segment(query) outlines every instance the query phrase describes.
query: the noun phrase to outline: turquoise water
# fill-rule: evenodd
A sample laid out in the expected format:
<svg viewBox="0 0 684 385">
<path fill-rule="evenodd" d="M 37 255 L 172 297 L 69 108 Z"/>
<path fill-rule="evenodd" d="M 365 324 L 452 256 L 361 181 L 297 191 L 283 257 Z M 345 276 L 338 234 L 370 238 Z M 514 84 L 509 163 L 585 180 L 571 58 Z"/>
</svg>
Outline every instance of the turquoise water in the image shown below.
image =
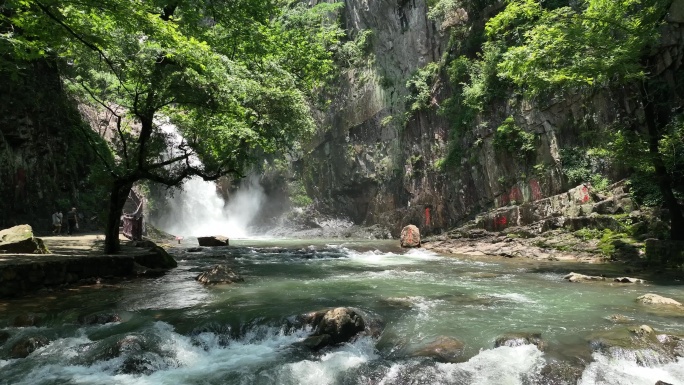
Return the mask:
<svg viewBox="0 0 684 385">
<path fill-rule="evenodd" d="M 681 283 L 628 285 L 609 283 L 570 284 L 561 278 L 568 272 L 602 267 L 521 260 L 444 256 L 423 250 L 399 250 L 395 241 L 240 240 L 227 249 L 189 253 L 180 248 L 174 251 L 180 267 L 164 276 L 54 292 L 31 298 L 0 303 L 0 329 L 10 334 L 10 339 L 0 349 L 0 384 L 458 384 L 560 384 L 543 371 L 549 363 L 559 363 L 578 370 L 580 384 L 654 384 L 657 380 L 684 385 L 684 361 L 669 358 L 646 363 L 628 355 L 610 355 L 592 350 L 589 343 L 595 335 L 646 323 L 660 333 L 684 334 L 684 313 L 663 312 L 635 303 L 637 296 L 651 292 L 684 301 Z M 379 338 L 364 337 L 345 345 L 312 353 L 298 344 L 311 331 L 292 323 L 298 314 L 335 306 L 354 306 L 385 325 Z M 464 344 L 462 362 L 443 363 L 414 354 L 418 349 L 441 337 L 455 338 Z M 244 284 L 202 287 L 193 277 L 216 263 L 227 263 L 245 278 Z M 532 345 L 494 348 L 494 339 L 508 332 L 539 332 L 548 347 L 542 352 Z M 11 345 L 22 336 L 37 334 L 44 335 L 52 342 L 24 359 L 7 359 Z M 118 312 L 123 322 L 83 327 L 76 322 L 80 314 Z M 37 312 L 44 320 L 38 327 L 18 328 L 9 326 L 17 315 Z M 137 340 L 133 347 L 115 356 L 110 353 L 113 345 L 127 337 Z M 627 325 L 618 325 L 607 319 L 615 313 L 629 318 Z"/>
</svg>

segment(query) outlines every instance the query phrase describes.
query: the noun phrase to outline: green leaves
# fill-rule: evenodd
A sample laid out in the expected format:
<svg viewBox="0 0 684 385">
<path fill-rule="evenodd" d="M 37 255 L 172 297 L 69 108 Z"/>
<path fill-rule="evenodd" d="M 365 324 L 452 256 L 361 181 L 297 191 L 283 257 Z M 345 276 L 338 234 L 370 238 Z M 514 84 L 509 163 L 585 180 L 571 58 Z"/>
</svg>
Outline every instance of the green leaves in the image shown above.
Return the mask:
<svg viewBox="0 0 684 385">
<path fill-rule="evenodd" d="M 488 38 L 507 42 L 508 47 L 498 67 L 500 76 L 509 79 L 529 94 L 536 94 L 548 88 L 572 88 L 601 85 L 611 82 L 625 83 L 646 76 L 640 60 L 657 38 L 660 21 L 667 9 L 665 0 L 586 0 L 578 8 L 564 7 L 552 9 L 544 9 L 539 1 L 529 0 L 515 0 L 509 2 L 506 9 L 487 23 L 486 29 Z"/>
</svg>

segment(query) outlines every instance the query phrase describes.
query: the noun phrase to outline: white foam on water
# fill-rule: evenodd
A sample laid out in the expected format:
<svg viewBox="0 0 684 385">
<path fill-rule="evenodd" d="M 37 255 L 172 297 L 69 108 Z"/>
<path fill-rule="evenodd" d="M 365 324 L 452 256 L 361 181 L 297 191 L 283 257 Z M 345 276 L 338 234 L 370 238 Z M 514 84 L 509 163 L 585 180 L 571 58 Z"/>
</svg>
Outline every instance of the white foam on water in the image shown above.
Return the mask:
<svg viewBox="0 0 684 385">
<path fill-rule="evenodd" d="M 226 346 L 222 346 L 218 338 L 210 333 L 202 333 L 194 338 L 175 333 L 171 325 L 158 321 L 152 329 L 154 335 L 147 338 L 161 340 L 154 352 L 145 352 L 143 356 L 150 360 L 147 366 L 157 371 L 148 375 L 130 374 L 121 374 L 119 370 L 127 357 L 124 355 L 89 365 L 64 365 L 63 361 L 59 364 L 42 365 L 35 367 L 20 380 L 12 383 L 19 385 L 45 384 L 63 381 L 67 378 L 69 383 L 78 384 L 113 384 L 149 385 L 156 384 L 211 383 L 227 377 L 233 377 L 251 373 L 256 368 L 265 364 L 280 362 L 288 353 L 289 347 L 307 336 L 311 330 L 300 330 L 290 333 L 274 328 L 257 328 L 238 340 L 233 340 Z M 83 337 L 58 340 L 38 353 L 45 355 L 69 356 L 73 353 L 59 353 L 56 348 L 61 347 L 66 350 L 76 351 L 78 345 L 89 341 Z"/>
<path fill-rule="evenodd" d="M 378 358 L 378 356 L 374 348 L 374 342 L 371 338 L 365 337 L 357 340 L 353 343 L 343 345 L 315 360 L 305 360 L 284 365 L 277 370 L 276 379 L 275 383 L 295 383 L 303 385 L 325 385 L 337 383 L 340 378 L 344 373 L 365 363 Z"/>
<path fill-rule="evenodd" d="M 466 362 L 453 364 L 443 364 L 439 363 L 428 367 L 422 367 L 417 370 L 412 370 L 407 363 L 393 364 L 385 376 L 378 385 L 389 385 L 397 383 L 428 384 L 509 385 L 521 385 L 526 384 L 539 373 L 545 362 L 542 352 L 533 345 L 525 345 L 517 347 L 501 347 L 483 351 Z"/>
<path fill-rule="evenodd" d="M 684 358 L 680 358 L 675 362 L 668 363 L 660 365 L 648 366 L 638 365 L 636 361 L 622 357 L 620 358 L 612 357 L 599 353 L 594 353 L 593 357 L 594 361 L 588 365 L 583 373 L 578 385 L 652 385 L 657 381 L 661 381 L 675 385 L 680 385 L 684 384 Z"/>
<path fill-rule="evenodd" d="M 497 293 L 491 294 L 491 298 L 492 297 L 518 303 L 528 303 L 533 304 L 538 302 L 523 294 L 517 293 L 505 293 L 501 294 Z"/>
</svg>

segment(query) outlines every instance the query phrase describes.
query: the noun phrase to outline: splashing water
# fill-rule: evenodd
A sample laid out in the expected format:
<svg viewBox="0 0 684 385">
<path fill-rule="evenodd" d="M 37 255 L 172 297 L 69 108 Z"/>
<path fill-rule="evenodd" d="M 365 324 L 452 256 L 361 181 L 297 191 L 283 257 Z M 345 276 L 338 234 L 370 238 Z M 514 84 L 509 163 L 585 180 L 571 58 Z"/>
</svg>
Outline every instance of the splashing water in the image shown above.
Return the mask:
<svg viewBox="0 0 684 385">
<path fill-rule="evenodd" d="M 182 190 L 167 198 L 166 211 L 156 223 L 159 228 L 172 234 L 189 236 L 223 235 L 232 238 L 243 238 L 250 235 L 248 227 L 257 215 L 266 196 L 257 176 L 249 176 L 227 202 L 220 196 L 214 183 L 205 181 L 198 177 L 194 177 L 185 183 Z"/>
<path fill-rule="evenodd" d="M 266 198 L 266 195 L 256 175 L 251 175 L 240 183 L 237 191 L 226 202 L 217 190 L 217 186 L 214 182 L 206 181 L 199 177 L 193 177 L 184 183 L 181 190 L 167 196 L 164 212 L 154 221 L 155 226 L 174 235 L 195 236 L 224 235 L 233 238 L 243 238 L 250 235 L 248 230 L 250 223 L 254 220 Z M 171 144 L 170 148 L 175 149 L 184 140 L 174 125 L 167 122 L 159 122 L 160 129 L 165 132 Z M 201 165 L 201 161 L 195 157 L 191 157 L 190 162 L 196 166 Z M 164 157 L 174 156 L 173 150 Z"/>
</svg>

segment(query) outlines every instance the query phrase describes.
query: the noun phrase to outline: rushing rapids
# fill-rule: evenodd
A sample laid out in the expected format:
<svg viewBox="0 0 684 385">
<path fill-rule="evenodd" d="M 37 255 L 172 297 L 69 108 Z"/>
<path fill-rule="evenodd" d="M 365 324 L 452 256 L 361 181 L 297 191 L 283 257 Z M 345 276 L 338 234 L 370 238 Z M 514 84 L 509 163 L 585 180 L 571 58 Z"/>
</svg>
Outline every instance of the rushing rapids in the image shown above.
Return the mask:
<svg viewBox="0 0 684 385">
<path fill-rule="evenodd" d="M 161 277 L 83 287 L 0 303 L 0 333 L 8 339 L 0 348 L 0 384 L 533 384 L 653 384 L 658 380 L 674 384 L 684 384 L 684 359 L 649 346 L 607 346 L 605 335 L 636 325 L 648 324 L 659 333 L 680 334 L 684 331 L 681 313 L 655 310 L 636 303 L 634 298 L 649 291 L 676 298 L 681 291 L 677 285 L 625 285 L 609 283 L 571 284 L 562 279 L 564 273 L 579 266 L 536 262 L 448 257 L 421 250 L 403 251 L 384 241 L 243 241 L 229 248 L 192 252 L 179 248 L 174 251 L 180 267 Z M 312 332 L 311 327 L 297 322 L 297 316 L 308 312 L 338 306 L 350 306 L 379 321 L 381 334 L 360 336 L 351 342 L 314 351 L 300 343 Z M 228 264 L 246 279 L 243 283 L 205 287 L 194 280 L 198 273 L 216 264 Z M 494 348 L 496 339 L 507 333 L 540 333 L 544 347 L 514 343 Z M 29 336 L 41 336 L 50 341 L 23 358 L 12 358 L 12 346 Z M 460 350 L 451 360 L 424 353 L 436 341 L 449 341 Z M 117 313 L 110 323 L 83 323 L 83 314 Z M 36 315 L 36 326 L 12 326 L 25 314 Z M 624 324 L 610 322 L 613 314 L 620 314 Z"/>
</svg>

